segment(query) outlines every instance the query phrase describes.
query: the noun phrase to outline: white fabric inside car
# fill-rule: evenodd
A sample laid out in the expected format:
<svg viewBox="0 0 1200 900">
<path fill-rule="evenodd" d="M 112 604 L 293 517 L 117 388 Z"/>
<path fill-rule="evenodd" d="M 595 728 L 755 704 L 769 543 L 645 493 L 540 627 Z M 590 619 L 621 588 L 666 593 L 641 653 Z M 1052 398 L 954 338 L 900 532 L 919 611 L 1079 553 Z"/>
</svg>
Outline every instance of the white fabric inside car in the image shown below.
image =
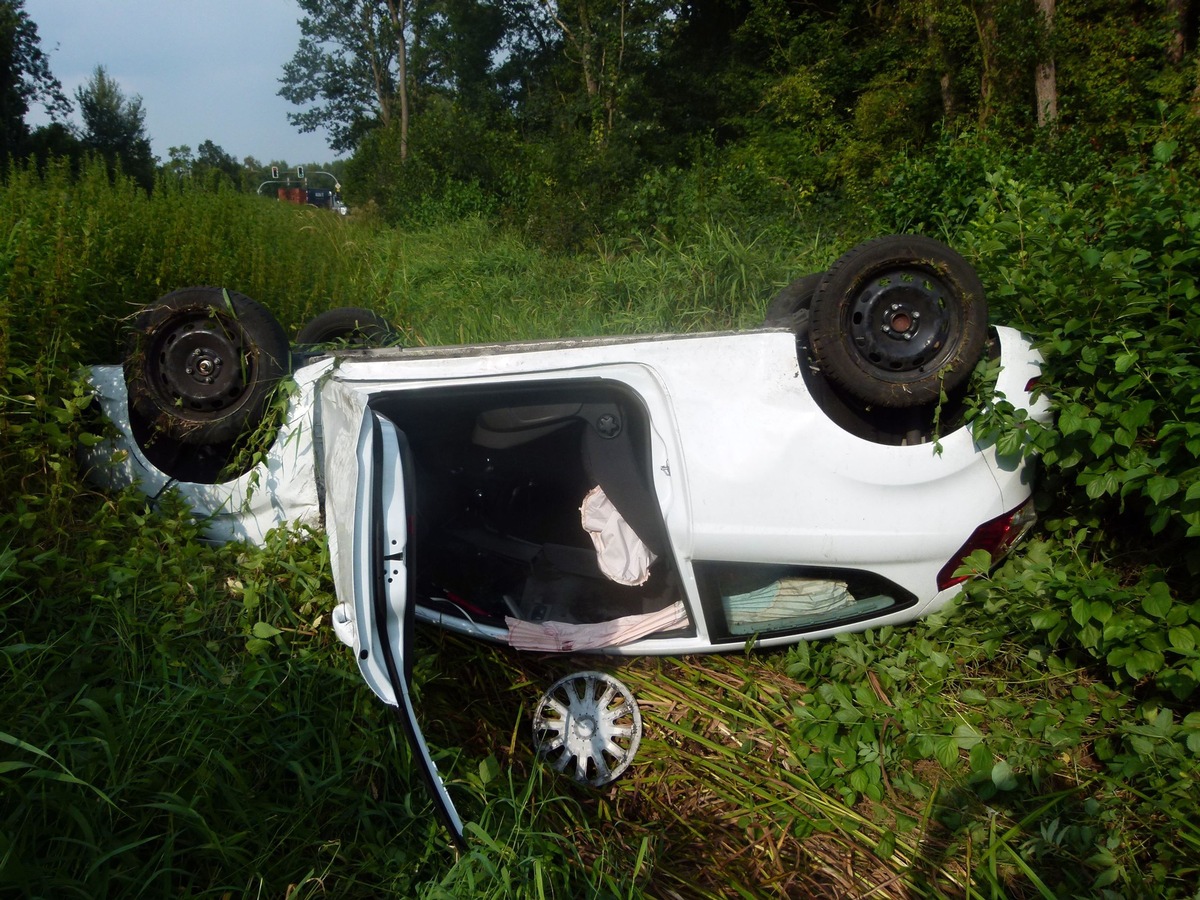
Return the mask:
<svg viewBox="0 0 1200 900">
<path fill-rule="evenodd" d="M 656 558 L 655 554 L 645 545 L 621 515 L 600 486 L 595 486 L 585 497 L 580 509 L 583 528 L 590 534 L 597 553 L 597 560 L 602 573 L 613 582 L 629 586 L 643 585 L 649 577 L 649 568 Z"/>
<path fill-rule="evenodd" d="M 683 602 L 677 601 L 666 608 L 650 613 L 626 616 L 603 622 L 580 624 L 551 621 L 535 622 L 506 617 L 508 629 L 508 643 L 516 649 L 555 652 L 572 652 L 599 649 L 627 644 L 654 633 L 670 631 L 688 625 L 688 619 Z"/>
<path fill-rule="evenodd" d="M 845 582 L 810 578 L 784 577 L 759 588 L 736 593 L 722 591 L 722 602 L 730 632 L 739 636 L 765 631 L 793 629 L 884 609 L 894 604 L 892 598 L 881 595 L 856 600 Z"/>
</svg>

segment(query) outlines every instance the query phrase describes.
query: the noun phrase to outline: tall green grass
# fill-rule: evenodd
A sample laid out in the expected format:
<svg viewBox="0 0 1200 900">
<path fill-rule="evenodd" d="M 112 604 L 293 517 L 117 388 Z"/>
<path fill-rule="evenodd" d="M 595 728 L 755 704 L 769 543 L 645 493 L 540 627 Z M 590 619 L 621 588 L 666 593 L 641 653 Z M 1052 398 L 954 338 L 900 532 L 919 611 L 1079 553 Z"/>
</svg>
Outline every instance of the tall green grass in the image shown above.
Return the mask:
<svg viewBox="0 0 1200 900">
<path fill-rule="evenodd" d="M 72 335 L 82 360 L 114 360 L 121 345 L 117 339 L 122 320 L 163 293 L 189 284 L 221 284 L 262 300 L 288 327 L 325 308 L 362 300 L 375 272 L 370 226 L 226 190 L 212 194 L 187 185 L 165 183 L 150 196 L 124 180 L 111 185 L 101 165 L 92 167 L 74 181 L 66 167 L 53 165 L 42 175 L 30 167 L 11 172 L 0 197 L 0 321 L 3 325 L 0 361 L 15 355 L 9 345 L 43 346 L 55 333 Z"/>
<path fill-rule="evenodd" d="M 672 332 L 749 326 L 761 321 L 767 298 L 796 274 L 823 268 L 831 261 L 831 246 L 814 237 L 786 247 L 714 225 L 702 229 L 685 244 L 668 244 L 652 238 L 636 239 L 618 248 L 597 248 L 595 255 L 569 256 L 549 254 L 476 218 L 419 234 L 391 233 L 376 244 L 376 283 L 389 285 L 367 295 L 379 298 L 380 310 L 396 319 L 415 344 L 440 344 L 632 333 Z"/>
<path fill-rule="evenodd" d="M 368 306 L 396 321 L 410 345 L 734 327 L 757 323 L 772 292 L 795 276 L 825 268 L 848 241 L 800 233 L 789 243 L 710 224 L 670 241 L 642 234 L 578 257 L 547 254 L 476 219 L 413 234 L 257 198 L 161 185 L 151 197 L 91 169 L 75 181 L 55 167 L 14 172 L 0 197 L 0 772 L 0 892 L 26 896 L 831 897 L 1192 896 L 1200 836 L 1190 819 L 1200 746 L 1197 713 L 1107 681 L 1105 671 L 1044 633 L 1036 585 L 1096 568 L 1068 563 L 1084 539 L 1053 543 L 1061 522 L 987 582 L 978 583 L 954 615 L 767 654 L 609 663 L 638 694 L 648 727 L 641 754 L 626 777 L 603 793 L 578 791 L 532 761 L 527 716 L 543 688 L 580 661 L 523 654 L 420 630 L 416 679 L 422 724 L 469 827 L 470 851 L 455 859 L 391 714 L 371 696 L 327 624 L 334 599 L 321 535 L 278 533 L 266 548 L 209 546 L 170 497 L 153 504 L 135 492 L 102 494 L 82 481 L 75 452 L 97 425 L 78 367 L 121 358 L 123 320 L 161 294 L 189 284 L 217 283 L 255 296 L 292 331 L 313 314 L 336 305 Z M 967 236 L 981 255 L 992 239 L 983 221 Z M 1120 587 L 1138 601 L 1133 576 Z"/>
<path fill-rule="evenodd" d="M 101 495 L 82 480 L 75 453 L 97 425 L 79 367 L 121 359 L 125 320 L 155 297 L 187 284 L 219 284 L 255 296 L 293 330 L 313 314 L 336 305 L 372 306 L 398 322 L 411 343 L 495 340 L 700 325 L 709 308 L 721 305 L 720 322 L 754 321 L 773 285 L 789 277 L 784 255 L 715 231 L 709 238 L 715 251 L 738 250 L 735 268 L 762 282 L 754 292 L 705 293 L 702 267 L 680 263 L 667 247 L 651 248 L 642 267 L 545 256 L 475 221 L 420 235 L 389 233 L 371 222 L 229 193 L 206 193 L 164 183 L 150 196 L 94 167 L 73 181 L 65 168 L 13 171 L 0 200 L 0 491 L 0 659 L 7 687 L 0 697 L 0 888 L 29 896 L 560 896 L 635 896 L 647 881 L 652 859 L 630 867 L 624 840 L 611 841 L 588 821 L 587 799 L 572 798 L 530 763 L 510 694 L 497 704 L 508 749 L 476 744 L 460 730 L 474 709 L 460 677 L 428 651 L 417 668 L 436 746 L 467 749 L 438 753 L 472 827 L 472 851 L 455 864 L 393 718 L 367 691 L 326 622 L 333 601 L 323 538 L 280 534 L 267 549 L 209 546 L 170 498 L 153 505 L 135 492 Z M 502 671 L 486 648 L 478 651 L 476 681 L 492 684 Z M 672 305 L 640 315 L 666 280 L 675 285 Z"/>
<path fill-rule="evenodd" d="M 353 688 L 352 674 L 338 668 L 338 655 L 325 652 L 330 639 L 293 616 L 277 617 L 290 592 L 319 597 L 325 577 L 319 542 L 240 556 L 206 545 L 177 508 L 153 515 L 133 493 L 102 499 L 79 492 L 72 499 L 75 521 L 63 524 L 59 547 L 22 546 L 21 534 L 44 537 L 41 521 L 16 532 L 13 515 L 4 515 L 5 534 L 15 534 L 0 592 L 4 666 L 10 687 L 3 702 L 3 812 L 0 816 L 0 885 L 33 896 L 111 896 L 248 893 L 314 876 L 337 877 L 335 882 L 367 892 L 389 886 L 386 867 L 335 866 L 345 856 L 387 856 L 393 840 L 437 846 L 420 786 L 410 779 L 402 739 L 383 711 Z M 296 627 L 288 654 L 249 653 L 246 635 L 265 607 L 278 622 Z M 248 603 L 246 583 L 259 590 L 259 606 Z M 353 848 L 339 846 L 348 832 L 356 835 Z"/>
</svg>

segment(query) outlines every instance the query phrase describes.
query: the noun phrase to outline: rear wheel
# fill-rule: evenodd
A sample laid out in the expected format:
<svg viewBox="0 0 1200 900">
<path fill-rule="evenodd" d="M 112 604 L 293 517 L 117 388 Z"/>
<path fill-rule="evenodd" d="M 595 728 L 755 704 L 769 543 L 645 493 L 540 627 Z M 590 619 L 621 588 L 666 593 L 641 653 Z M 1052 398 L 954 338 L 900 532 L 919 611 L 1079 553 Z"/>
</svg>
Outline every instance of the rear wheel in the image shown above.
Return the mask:
<svg viewBox="0 0 1200 900">
<path fill-rule="evenodd" d="M 232 441 L 259 425 L 273 389 L 290 368 L 290 351 L 285 333 L 270 313 L 246 295 L 214 287 L 190 287 L 168 294 L 144 310 L 135 321 L 136 332 L 124 367 L 131 411 L 160 435 L 186 445 L 222 444 Z"/>
<path fill-rule="evenodd" d="M 900 409 L 936 403 L 942 393 L 963 385 L 982 352 L 986 338 L 987 308 L 982 286 L 971 265 L 948 246 L 924 236 L 895 235 L 872 240 L 847 251 L 821 278 L 812 296 L 810 321 L 812 355 L 822 374 L 835 385 L 862 402 Z"/>
<path fill-rule="evenodd" d="M 371 310 L 357 307 L 342 307 L 329 310 L 314 317 L 298 333 L 296 343 L 301 346 L 336 344 L 341 346 L 366 348 L 387 345 L 395 341 L 396 333 L 389 321 Z"/>
</svg>

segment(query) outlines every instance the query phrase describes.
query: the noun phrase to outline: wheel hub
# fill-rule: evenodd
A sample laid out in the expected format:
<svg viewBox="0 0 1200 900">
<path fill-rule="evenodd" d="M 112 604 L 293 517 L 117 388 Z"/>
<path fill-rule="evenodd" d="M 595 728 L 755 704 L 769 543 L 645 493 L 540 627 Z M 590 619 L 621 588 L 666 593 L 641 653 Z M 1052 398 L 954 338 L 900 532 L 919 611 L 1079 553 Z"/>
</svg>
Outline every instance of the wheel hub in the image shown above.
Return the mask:
<svg viewBox="0 0 1200 900">
<path fill-rule="evenodd" d="M 916 332 L 920 316 L 920 311 L 905 308 L 900 303 L 895 303 L 885 314 L 885 324 L 881 327 L 884 333 L 895 339 L 911 340 Z"/>
<path fill-rule="evenodd" d="M 947 301 L 948 288 L 935 276 L 916 267 L 887 271 L 866 285 L 848 306 L 850 336 L 855 346 L 871 365 L 895 373 L 920 372 L 939 361 L 947 342 L 954 314 L 953 305 Z"/>
<path fill-rule="evenodd" d="M 235 402 L 246 387 L 250 359 L 243 354 L 241 340 L 234 329 L 227 329 L 214 317 L 206 315 L 203 319 L 190 318 L 180 322 L 160 335 L 153 360 L 160 385 L 167 394 L 190 408 L 200 410 L 222 410 Z"/>
<path fill-rule="evenodd" d="M 219 356 L 208 356 L 205 350 L 198 348 L 192 352 L 193 366 L 187 370 L 189 374 L 193 374 L 193 369 L 195 377 L 209 384 L 213 383 L 215 377 L 219 372 L 223 362 Z"/>
</svg>

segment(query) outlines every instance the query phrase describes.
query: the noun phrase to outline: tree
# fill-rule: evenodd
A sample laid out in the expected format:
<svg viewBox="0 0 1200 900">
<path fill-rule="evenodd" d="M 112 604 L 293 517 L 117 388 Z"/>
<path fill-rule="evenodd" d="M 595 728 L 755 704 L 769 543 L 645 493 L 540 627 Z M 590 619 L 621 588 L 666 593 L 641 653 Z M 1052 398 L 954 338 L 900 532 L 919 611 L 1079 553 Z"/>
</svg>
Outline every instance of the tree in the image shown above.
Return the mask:
<svg viewBox="0 0 1200 900">
<path fill-rule="evenodd" d="M 181 178 L 192 175 L 195 160 L 192 149 L 189 145 L 170 146 L 167 152 L 168 158 L 164 165 L 164 170 L 168 173 Z"/>
<path fill-rule="evenodd" d="M 235 157 L 225 151 L 211 140 L 205 140 L 198 147 L 195 163 L 194 174 L 214 183 L 226 179 L 235 186 L 240 186 L 241 174 L 241 167 Z"/>
<path fill-rule="evenodd" d="M 997 84 L 1000 78 L 1000 53 L 999 49 L 1000 37 L 993 0 L 969 0 L 977 30 L 980 60 L 979 117 L 980 124 L 987 124 L 995 110 Z"/>
<path fill-rule="evenodd" d="M 1047 47 L 1041 51 L 1036 67 L 1035 78 L 1035 95 L 1037 107 L 1037 124 L 1041 127 L 1054 123 L 1058 118 L 1056 72 L 1053 52 Z M 1054 23 L 1055 0 L 1035 0 L 1046 40 L 1042 43 L 1049 45 Z"/>
<path fill-rule="evenodd" d="M 36 160 L 39 170 L 43 170 L 46 163 L 53 159 L 65 159 L 69 161 L 71 172 L 77 173 L 83 158 L 84 152 L 80 139 L 72 127 L 61 122 L 52 122 L 35 129 L 28 137 L 24 154 Z"/>
<path fill-rule="evenodd" d="M 297 52 L 284 67 L 279 95 L 305 110 L 288 114 L 289 121 L 303 132 L 313 132 L 322 127 L 328 131 L 330 146 L 337 151 L 351 151 L 371 128 L 388 125 L 398 116 L 406 136 L 409 115 L 406 70 L 408 49 L 404 31 L 407 21 L 406 0 L 297 0 L 305 15 L 300 19 L 301 39 Z"/>
<path fill-rule="evenodd" d="M 400 157 L 402 162 L 407 156 L 410 115 L 408 75 L 408 58 L 407 41 L 405 33 L 407 25 L 407 0 L 386 0 L 388 19 L 396 46 L 396 54 L 398 70 L 396 84 L 400 110 Z"/>
<path fill-rule="evenodd" d="M 48 58 L 42 50 L 36 26 L 23 9 L 23 0 L 0 0 L 0 163 L 9 158 L 22 155 L 29 149 L 29 130 L 24 120 L 32 103 L 40 101 L 54 122 L 58 122 L 70 112 L 71 104 L 63 92 L 61 84 L 51 73 Z"/>
<path fill-rule="evenodd" d="M 475 112 L 485 113 L 498 106 L 499 93 L 493 71 L 506 24 L 503 0 L 297 0 L 305 14 L 300 21 L 301 39 L 297 52 L 283 70 L 279 94 L 302 108 L 288 117 L 301 131 L 327 130 L 334 151 L 355 151 L 372 130 L 389 130 L 395 138 L 395 153 L 403 160 L 410 154 L 410 126 L 425 98 L 440 109 L 436 98 L 449 95 Z"/>
<path fill-rule="evenodd" d="M 144 123 L 145 116 L 140 96 L 126 97 L 117 82 L 109 77 L 104 67 L 98 65 L 88 83 L 77 90 L 76 95 L 84 125 L 83 143 L 86 148 L 101 155 L 112 169 L 119 162 L 122 170 L 148 189 L 153 185 L 154 162 Z"/>
<path fill-rule="evenodd" d="M 1166 54 L 1168 61 L 1173 65 L 1178 65 L 1183 62 L 1184 57 L 1188 49 L 1188 37 L 1189 21 L 1192 13 L 1190 0 L 1166 0 L 1166 10 L 1169 21 L 1169 33 Z"/>
<path fill-rule="evenodd" d="M 510 14 L 522 33 L 526 49 L 542 56 L 540 72 L 536 67 L 527 76 L 525 90 L 532 95 L 548 90 L 554 91 L 553 105 L 569 115 L 581 115 L 594 145 L 603 147 L 630 109 L 630 103 L 647 93 L 649 77 L 670 38 L 679 27 L 675 11 L 667 0 L 529 0 L 523 6 L 518 2 Z M 544 80 L 547 67 L 554 76 L 548 85 Z"/>
<path fill-rule="evenodd" d="M 239 183 L 241 191 L 251 193 L 256 192 L 263 181 L 269 177 L 269 169 L 254 156 L 247 156 L 243 158 L 240 168 Z"/>
</svg>

